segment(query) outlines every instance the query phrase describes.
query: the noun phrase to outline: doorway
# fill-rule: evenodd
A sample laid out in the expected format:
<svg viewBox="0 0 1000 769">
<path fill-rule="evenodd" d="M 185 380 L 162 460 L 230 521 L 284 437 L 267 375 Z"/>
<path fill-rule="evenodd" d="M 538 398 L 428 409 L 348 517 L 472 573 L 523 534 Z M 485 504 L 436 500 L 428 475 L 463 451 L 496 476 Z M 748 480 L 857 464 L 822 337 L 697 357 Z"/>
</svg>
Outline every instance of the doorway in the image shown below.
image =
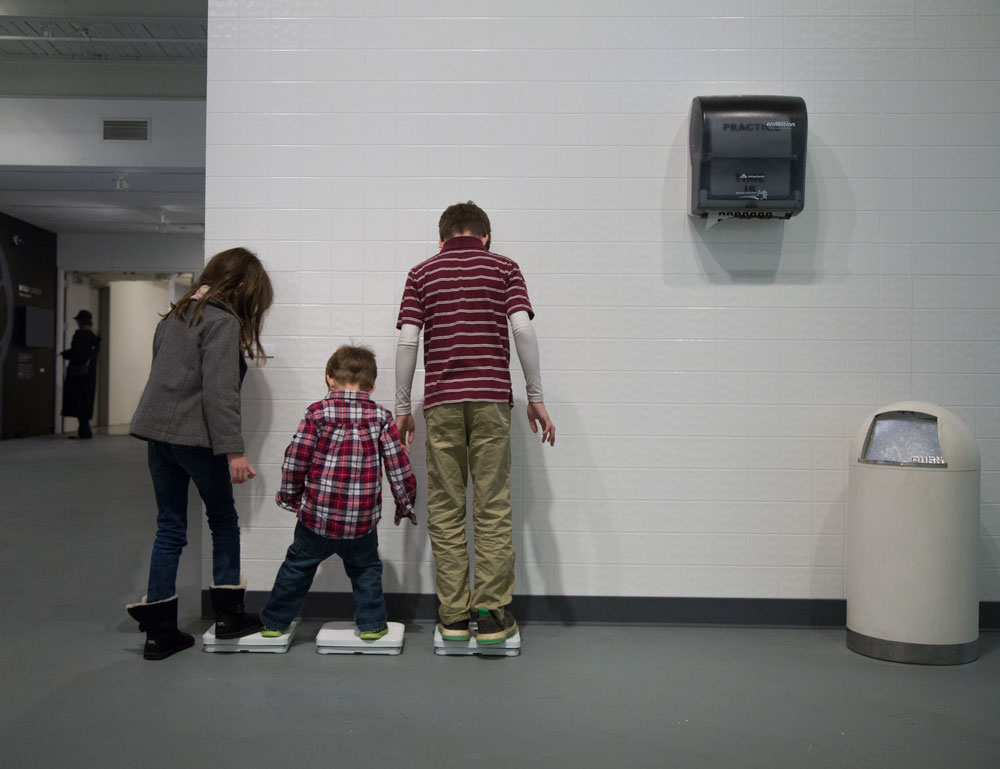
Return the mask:
<svg viewBox="0 0 1000 769">
<path fill-rule="evenodd" d="M 89 272 L 71 271 L 65 273 L 63 291 L 65 324 L 63 328 L 62 349 L 69 347 L 76 325 L 72 318 L 81 309 L 88 309 L 93 315 L 95 328 L 101 339 L 98 362 L 98 376 L 94 428 L 100 434 L 126 434 L 146 381 L 152 358 L 152 341 L 156 325 L 164 314 L 189 289 L 194 278 L 193 273 L 132 272 Z M 63 433 L 77 431 L 77 419 L 57 415 L 57 424 Z M 61 403 L 61 377 L 56 402 Z"/>
</svg>

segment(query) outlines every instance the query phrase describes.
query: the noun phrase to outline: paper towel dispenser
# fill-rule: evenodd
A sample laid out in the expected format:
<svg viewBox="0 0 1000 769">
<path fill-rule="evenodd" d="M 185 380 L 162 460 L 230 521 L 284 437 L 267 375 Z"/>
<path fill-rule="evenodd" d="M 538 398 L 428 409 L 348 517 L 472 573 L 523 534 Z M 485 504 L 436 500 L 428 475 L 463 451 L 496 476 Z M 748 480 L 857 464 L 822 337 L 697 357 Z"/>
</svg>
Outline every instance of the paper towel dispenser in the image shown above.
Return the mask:
<svg viewBox="0 0 1000 769">
<path fill-rule="evenodd" d="M 807 114 L 804 100 L 799 96 L 698 96 L 692 100 L 690 123 L 691 196 L 690 213 L 695 216 L 706 216 L 710 213 L 747 218 L 789 218 L 803 210 L 806 150 Z"/>
</svg>

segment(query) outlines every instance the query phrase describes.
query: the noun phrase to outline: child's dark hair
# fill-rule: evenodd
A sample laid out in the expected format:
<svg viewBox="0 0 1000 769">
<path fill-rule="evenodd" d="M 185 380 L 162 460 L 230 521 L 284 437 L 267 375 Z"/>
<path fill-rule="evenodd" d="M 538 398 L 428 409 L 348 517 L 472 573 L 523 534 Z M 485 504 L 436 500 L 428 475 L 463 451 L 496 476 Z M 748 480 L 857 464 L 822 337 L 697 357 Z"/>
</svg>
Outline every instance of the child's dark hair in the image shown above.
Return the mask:
<svg viewBox="0 0 1000 769">
<path fill-rule="evenodd" d="M 167 315 L 173 314 L 182 319 L 188 320 L 189 325 L 198 325 L 203 321 L 206 302 L 212 298 L 222 301 L 232 309 L 241 323 L 240 344 L 248 357 L 257 359 L 258 365 L 263 365 L 266 358 L 260 339 L 263 319 L 273 301 L 273 288 L 269 277 L 258 257 L 246 248 L 238 247 L 218 253 L 209 260 L 201 274 L 186 293 L 171 309 Z M 208 286 L 209 290 L 202 295 L 196 296 L 202 286 Z M 187 313 L 193 309 L 190 318 Z"/>
<path fill-rule="evenodd" d="M 454 237 L 466 234 L 478 237 L 488 237 L 491 233 L 491 225 L 487 214 L 472 201 L 451 205 L 443 212 L 439 220 L 439 233 L 441 242 Z"/>
<path fill-rule="evenodd" d="M 326 376 L 341 385 L 354 385 L 366 391 L 374 387 L 377 374 L 377 366 L 374 353 L 367 347 L 344 345 L 336 350 L 329 360 L 326 367 Z"/>
</svg>

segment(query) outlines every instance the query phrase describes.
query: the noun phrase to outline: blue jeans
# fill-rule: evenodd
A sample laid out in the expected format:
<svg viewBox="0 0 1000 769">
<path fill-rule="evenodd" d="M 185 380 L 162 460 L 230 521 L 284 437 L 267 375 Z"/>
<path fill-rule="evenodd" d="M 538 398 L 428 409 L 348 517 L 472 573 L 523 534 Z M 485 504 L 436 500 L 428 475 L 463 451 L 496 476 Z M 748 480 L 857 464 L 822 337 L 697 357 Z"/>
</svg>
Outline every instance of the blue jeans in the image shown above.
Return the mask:
<svg viewBox="0 0 1000 769">
<path fill-rule="evenodd" d="M 223 455 L 215 456 L 210 448 L 177 445 L 158 441 L 148 441 L 148 461 L 158 510 L 156 535 L 151 559 L 147 595 L 148 602 L 166 599 L 176 594 L 176 578 L 180 555 L 186 544 L 188 491 L 189 481 L 193 481 L 205 506 L 213 544 L 213 577 L 215 585 L 235 585 L 240 583 L 240 535 L 227 458 Z"/>
<path fill-rule="evenodd" d="M 301 610 L 319 565 L 333 554 L 339 555 L 352 585 L 355 608 L 354 622 L 361 632 L 379 629 L 385 625 L 387 617 L 382 587 L 382 565 L 378 552 L 377 529 L 357 539 L 331 539 L 316 533 L 300 522 L 296 523 L 293 542 L 288 549 L 285 559 L 276 576 L 274 585 L 266 604 L 260 615 L 261 622 L 266 628 L 285 631 Z"/>
</svg>

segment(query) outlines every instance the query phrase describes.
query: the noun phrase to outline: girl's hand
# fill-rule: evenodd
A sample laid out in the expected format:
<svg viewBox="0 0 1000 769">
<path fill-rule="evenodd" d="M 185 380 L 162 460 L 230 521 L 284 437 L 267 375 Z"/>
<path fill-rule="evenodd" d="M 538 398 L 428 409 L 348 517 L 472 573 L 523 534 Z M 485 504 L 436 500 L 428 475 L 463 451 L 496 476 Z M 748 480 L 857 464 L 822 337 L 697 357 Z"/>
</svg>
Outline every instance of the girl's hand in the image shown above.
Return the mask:
<svg viewBox="0 0 1000 769">
<path fill-rule="evenodd" d="M 231 476 L 231 482 L 234 484 L 240 484 L 255 477 L 257 473 L 250 464 L 243 453 L 231 453 L 227 455 Z"/>
</svg>

